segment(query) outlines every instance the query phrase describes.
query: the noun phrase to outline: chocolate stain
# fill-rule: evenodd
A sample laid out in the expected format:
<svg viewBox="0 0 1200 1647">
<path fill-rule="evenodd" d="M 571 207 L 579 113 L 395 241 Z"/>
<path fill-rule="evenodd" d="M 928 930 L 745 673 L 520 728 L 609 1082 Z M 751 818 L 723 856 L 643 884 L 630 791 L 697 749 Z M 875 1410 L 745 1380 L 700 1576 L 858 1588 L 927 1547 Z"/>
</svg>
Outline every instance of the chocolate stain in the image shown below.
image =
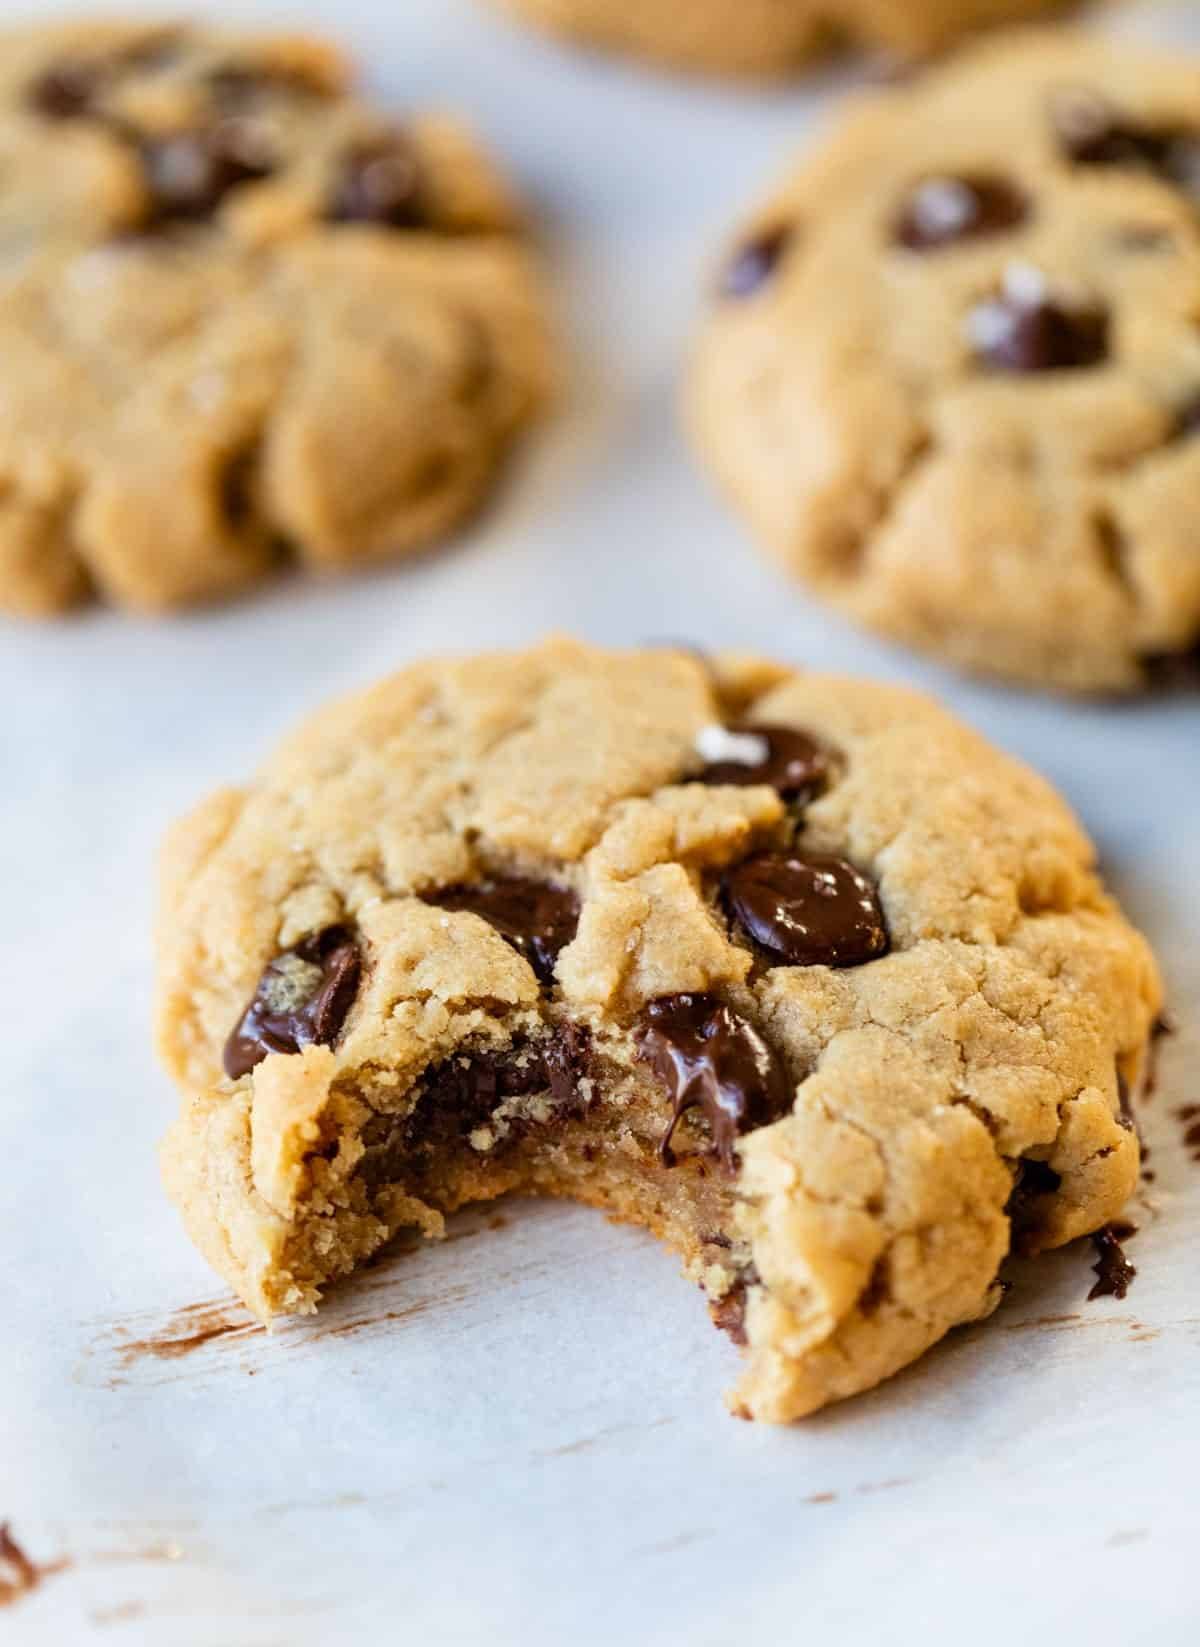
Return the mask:
<svg viewBox="0 0 1200 1647">
<path fill-rule="evenodd" d="M 646 1431 L 660 1429 L 675 1422 L 673 1417 L 665 1416 L 644 1424 L 621 1424 L 602 1429 L 594 1434 L 563 1445 L 536 1451 L 532 1456 L 539 1458 L 564 1457 L 584 1452 L 616 1436 L 627 1434 L 641 1434 Z"/>
<path fill-rule="evenodd" d="M 122 1327 L 115 1328 L 118 1363 L 126 1370 L 145 1358 L 162 1361 L 176 1360 L 219 1340 L 265 1336 L 265 1328 L 234 1303 L 206 1301 L 178 1309 L 168 1316 L 162 1329 L 145 1337 L 130 1337 Z"/>
<path fill-rule="evenodd" d="M 836 1501 L 838 1495 L 834 1492 L 830 1491 L 826 1491 L 810 1495 L 803 1501 L 810 1504 L 822 1504 Z"/>
<path fill-rule="evenodd" d="M 178 1377 L 188 1372 L 187 1364 L 197 1352 L 204 1367 L 229 1366 L 230 1344 L 240 1351 L 235 1370 L 253 1377 L 276 1355 L 301 1349 L 325 1338 L 341 1339 L 375 1329 L 389 1329 L 434 1310 L 467 1302 L 481 1294 L 480 1278 L 434 1288 L 394 1308 L 387 1308 L 401 1282 L 383 1262 L 358 1277 L 353 1287 L 329 1301 L 318 1318 L 288 1318 L 270 1330 L 252 1318 L 233 1297 L 200 1300 L 160 1316 L 153 1312 L 140 1312 L 102 1323 L 88 1356 L 106 1363 L 102 1376 L 107 1387 L 115 1389 L 155 1365 L 165 1363 L 173 1370 L 162 1375 Z M 489 1227 L 485 1217 L 450 1232 L 440 1245 L 474 1237 Z M 386 1256 L 396 1260 L 411 1249 L 402 1241 L 391 1245 Z M 541 1267 L 520 1261 L 511 1274 L 534 1274 Z M 429 1246 L 417 1237 L 413 1247 Z M 412 1284 L 411 1272 L 404 1272 L 404 1280 Z"/>
<path fill-rule="evenodd" d="M 1081 1321 L 1083 1317 L 1077 1313 L 1067 1314 L 1042 1316 L 1018 1322 L 1005 1324 L 1005 1330 L 1011 1332 L 1018 1332 L 1042 1327 L 1064 1325 Z"/>
<path fill-rule="evenodd" d="M 1183 1143 L 1193 1162 L 1200 1162 L 1200 1104 L 1192 1103 L 1175 1108 L 1174 1115 L 1183 1127 Z"/>
<path fill-rule="evenodd" d="M 69 1558 L 64 1557 L 50 1563 L 36 1563 L 29 1557 L 13 1535 L 10 1524 L 6 1521 L 0 1523 L 0 1607 L 11 1605 L 35 1590 L 45 1579 L 65 1570 L 71 1565 Z"/>
</svg>

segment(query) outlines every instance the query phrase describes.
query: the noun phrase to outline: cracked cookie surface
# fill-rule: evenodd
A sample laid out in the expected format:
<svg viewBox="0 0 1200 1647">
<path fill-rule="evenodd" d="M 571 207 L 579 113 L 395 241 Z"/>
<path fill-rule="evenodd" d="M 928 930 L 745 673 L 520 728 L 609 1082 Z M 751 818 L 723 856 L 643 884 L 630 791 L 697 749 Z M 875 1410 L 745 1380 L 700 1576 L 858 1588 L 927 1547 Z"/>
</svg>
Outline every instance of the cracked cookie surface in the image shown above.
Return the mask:
<svg viewBox="0 0 1200 1647">
<path fill-rule="evenodd" d="M 150 611 L 229 594 L 290 557 L 321 573 L 412 551 L 443 534 L 480 503 L 512 438 L 545 401 L 552 375 L 542 296 L 516 204 L 489 159 L 457 121 L 431 112 L 398 122 L 349 95 L 347 67 L 331 47 L 305 37 L 236 35 L 182 26 L 77 23 L 6 32 L 0 80 L 0 154 L 6 181 L 0 209 L 0 331 L 8 388 L 0 406 L 0 607 L 27 616 L 57 611 L 96 596 Z"/>
<path fill-rule="evenodd" d="M 909 0 L 694 0 L 682 5 L 669 0 L 515 0 L 491 0 L 523 18 L 584 43 L 619 49 L 675 66 L 708 72 L 758 76 L 784 76 L 846 41 L 909 58 L 940 50 L 964 32 L 1053 10 L 1064 0 L 925 0 L 918 5 Z"/>
<path fill-rule="evenodd" d="M 1116 1213 L 1135 1185 L 1139 1151 L 1119 1096 L 1137 1080 L 1160 998 L 1154 959 L 1098 882 L 1091 844 L 1050 787 L 921 696 L 892 687 L 795 672 L 760 660 L 656 651 L 616 654 L 554 639 L 528 652 L 421 663 L 311 718 L 245 787 L 218 793 L 173 831 L 164 860 L 157 1018 L 160 1052 L 187 1095 L 163 1153 L 166 1185 L 203 1254 L 259 1315 L 314 1309 L 323 1288 L 410 1226 L 437 1237 L 450 1210 L 511 1191 L 575 1197 L 647 1226 L 672 1245 L 746 1355 L 734 1410 L 782 1422 L 869 1387 L 999 1301 L 998 1269 L 1013 1244 L 1034 1251 L 1094 1230 Z"/>
<path fill-rule="evenodd" d="M 687 411 L 698 447 L 760 539 L 813 589 L 868 626 L 969 668 L 1075 691 L 1132 691 L 1200 665 L 1200 328 L 1200 115 L 1195 66 L 1074 35 L 1040 30 L 986 44 L 909 86 L 868 98 L 758 211 L 731 253 L 691 371 Z"/>
</svg>

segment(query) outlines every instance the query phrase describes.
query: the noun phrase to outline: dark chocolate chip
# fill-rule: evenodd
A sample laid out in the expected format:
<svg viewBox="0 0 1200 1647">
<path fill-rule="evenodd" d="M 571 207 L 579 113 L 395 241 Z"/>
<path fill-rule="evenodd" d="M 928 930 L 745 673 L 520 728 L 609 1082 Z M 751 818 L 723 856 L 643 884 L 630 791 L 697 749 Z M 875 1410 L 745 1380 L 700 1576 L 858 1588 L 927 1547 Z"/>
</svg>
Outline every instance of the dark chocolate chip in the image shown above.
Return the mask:
<svg viewBox="0 0 1200 1647">
<path fill-rule="evenodd" d="M 1103 361 L 1108 354 L 1109 316 L 1106 309 L 1091 303 L 1070 304 L 1053 296 L 1033 271 L 1021 270 L 1018 275 L 1010 274 L 1001 293 L 977 306 L 970 314 L 969 332 L 978 356 L 997 369 L 1018 374 L 1091 367 Z"/>
<path fill-rule="evenodd" d="M 389 137 L 358 144 L 344 155 L 330 195 L 326 215 L 330 221 L 375 224 L 400 229 L 428 228 L 431 224 L 429 203 L 416 147 L 400 132 Z"/>
<path fill-rule="evenodd" d="M 490 923 L 528 962 L 542 983 L 552 982 L 558 954 L 574 938 L 579 916 L 579 903 L 573 891 L 523 878 L 496 879 L 460 885 L 425 894 L 425 901 L 447 910 L 472 912 Z"/>
<path fill-rule="evenodd" d="M 362 960 L 352 935 L 344 927 L 334 926 L 308 937 L 299 944 L 275 957 L 264 969 L 251 1000 L 224 1047 L 224 1069 L 233 1080 L 244 1076 L 270 1053 L 294 1054 L 311 1044 L 332 1045 L 337 1038 L 357 992 Z"/>
<path fill-rule="evenodd" d="M 1196 393 L 1189 399 L 1185 401 L 1175 410 L 1172 431 L 1173 438 L 1180 439 L 1187 438 L 1200 432 L 1200 393 Z"/>
<path fill-rule="evenodd" d="M 151 199 L 151 221 L 196 220 L 211 217 L 228 193 L 242 184 L 259 181 L 271 174 L 275 166 L 258 136 L 244 123 L 229 119 L 206 129 L 187 131 L 156 139 L 142 139 L 140 146 L 144 174 Z"/>
<path fill-rule="evenodd" d="M 27 91 L 27 103 L 37 113 L 49 119 L 62 120 L 77 118 L 87 115 L 103 78 L 104 71 L 99 63 L 83 59 L 65 58 L 51 65 L 30 84 Z"/>
<path fill-rule="evenodd" d="M 794 1091 L 781 1063 L 753 1024 L 708 994 L 676 994 L 650 1002 L 638 1034 L 639 1055 L 663 1083 L 673 1103 L 672 1117 L 660 1143 L 660 1159 L 669 1167 L 676 1161 L 670 1141 L 683 1114 L 697 1107 L 708 1123 L 712 1138 L 712 1152 L 730 1174 L 736 1171 L 735 1148 L 738 1137 L 780 1118 L 790 1110 Z"/>
<path fill-rule="evenodd" d="M 1143 170 L 1158 176 L 1194 196 L 1200 196 L 1200 129 L 1174 124 L 1148 126 L 1124 116 L 1101 95 L 1086 88 L 1066 88 L 1057 93 L 1051 103 L 1051 118 L 1061 146 L 1067 158 L 1077 165 Z"/>
<path fill-rule="evenodd" d="M 1109 1224 L 1092 1234 L 1091 1239 L 1096 1250 L 1097 1260 L 1093 1267 L 1097 1279 L 1088 1294 L 1089 1301 L 1104 1296 L 1125 1297 L 1138 1270 L 1126 1258 L 1121 1243 L 1136 1233 L 1136 1226 L 1123 1222 Z"/>
<path fill-rule="evenodd" d="M 895 243 L 915 252 L 931 251 L 965 240 L 985 237 L 1010 230 L 1021 224 L 1028 216 L 1028 201 L 1024 193 L 1002 177 L 979 175 L 971 176 L 936 176 L 923 179 L 911 192 L 892 226 Z"/>
<path fill-rule="evenodd" d="M 1200 687 L 1200 641 L 1195 646 L 1177 651 L 1145 654 L 1140 660 L 1146 684 L 1150 689 L 1163 691 L 1194 690 Z"/>
<path fill-rule="evenodd" d="M 220 473 L 218 489 L 222 519 L 231 530 L 237 532 L 243 531 L 255 516 L 255 484 L 258 466 L 258 450 L 254 447 L 234 453 L 225 463 Z"/>
<path fill-rule="evenodd" d="M 771 785 L 785 798 L 807 805 L 827 788 L 830 770 L 829 752 L 809 734 L 795 728 L 771 724 L 737 724 L 728 729 L 732 735 L 758 742 L 756 749 L 747 748 L 747 760 L 724 758 L 710 762 L 701 772 L 699 781 L 713 785 Z"/>
<path fill-rule="evenodd" d="M 413 1111 L 400 1122 L 383 1116 L 372 1121 L 363 1139 L 368 1149 L 359 1173 L 372 1185 L 396 1180 L 409 1162 L 418 1165 L 435 1151 L 459 1144 L 488 1122 L 507 1099 L 547 1091 L 560 1119 L 582 1114 L 588 1108 L 579 1086 L 591 1066 L 591 1043 L 587 1029 L 566 1021 L 546 1040 L 524 1043 L 499 1051 L 479 1051 L 454 1055 L 426 1073 Z M 508 1141 L 515 1141 L 530 1123 L 510 1119 Z"/>
<path fill-rule="evenodd" d="M 726 298 L 743 299 L 753 295 L 771 278 L 792 243 L 796 230 L 793 224 L 780 224 L 764 228 L 737 248 L 723 270 L 719 284 L 719 295 Z"/>
<path fill-rule="evenodd" d="M 868 1317 L 875 1315 L 891 1295 L 891 1265 L 889 1255 L 883 1254 L 874 1263 L 866 1284 L 857 1300 L 857 1307 L 861 1316 Z"/>
<path fill-rule="evenodd" d="M 785 964 L 856 966 L 886 954 L 890 944 L 884 916 L 872 883 L 854 866 L 842 858 L 825 854 L 761 853 L 728 870 L 721 885 L 727 911 L 753 941 L 775 961 Z"/>
</svg>

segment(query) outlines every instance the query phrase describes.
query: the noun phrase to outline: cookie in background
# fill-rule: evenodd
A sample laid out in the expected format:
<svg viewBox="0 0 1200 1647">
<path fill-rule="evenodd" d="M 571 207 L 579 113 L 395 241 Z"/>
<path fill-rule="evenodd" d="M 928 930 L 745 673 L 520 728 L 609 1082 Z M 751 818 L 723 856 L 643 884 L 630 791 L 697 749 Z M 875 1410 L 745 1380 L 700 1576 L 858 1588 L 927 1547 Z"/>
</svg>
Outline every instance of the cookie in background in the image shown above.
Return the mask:
<svg viewBox="0 0 1200 1647">
<path fill-rule="evenodd" d="M 845 46 L 860 47 L 902 62 L 920 59 L 945 48 L 963 35 L 983 28 L 1062 9 L 1066 0 L 491 0 L 517 17 L 583 44 L 616 50 L 674 67 L 717 74 L 770 78 L 789 76 Z"/>
<path fill-rule="evenodd" d="M 1063 30 L 1001 35 L 909 85 L 863 97 L 751 216 L 727 253 L 689 375 L 686 412 L 699 451 L 757 538 L 808 588 L 871 628 L 964 667 L 1035 685 L 1089 692 L 1135 692 L 1200 667 L 1200 146 L 1199 60 L 1152 54 Z"/>
<path fill-rule="evenodd" d="M 7 32 L 0 55 L 0 150 L 4 168 L 0 324 L 6 388 L 0 408 L 0 608 L 26 615 L 53 613 L 93 597 L 152 611 L 237 591 L 288 558 L 325 573 L 410 552 L 436 541 L 482 501 L 513 438 L 546 401 L 552 373 L 542 294 L 517 206 L 490 159 L 458 121 L 436 113 L 398 121 L 352 96 L 346 63 L 330 45 L 299 36 L 247 36 L 191 27 L 76 23 Z"/>
</svg>

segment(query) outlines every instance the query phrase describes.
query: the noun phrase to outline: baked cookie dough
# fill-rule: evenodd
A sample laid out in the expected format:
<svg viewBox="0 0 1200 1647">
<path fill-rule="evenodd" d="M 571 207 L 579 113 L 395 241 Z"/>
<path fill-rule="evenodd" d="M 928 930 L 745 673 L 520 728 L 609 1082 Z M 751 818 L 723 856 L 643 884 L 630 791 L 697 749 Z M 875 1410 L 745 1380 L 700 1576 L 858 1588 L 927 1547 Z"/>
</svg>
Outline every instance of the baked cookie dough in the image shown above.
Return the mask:
<svg viewBox="0 0 1200 1647">
<path fill-rule="evenodd" d="M 832 49 L 850 42 L 910 60 L 937 52 L 965 32 L 1054 10 L 1064 0 L 492 0 L 522 18 L 583 43 L 621 50 L 674 66 L 706 72 L 766 77 L 787 75 Z"/>
<path fill-rule="evenodd" d="M 760 660 L 658 651 L 612 653 L 556 639 L 531 651 L 416 665 L 306 722 L 246 787 L 221 791 L 174 831 L 165 859 L 157 1019 L 162 1057 L 188 1094 L 162 1154 L 166 1184 L 200 1250 L 259 1317 L 314 1310 L 323 1290 L 408 1227 L 436 1238 L 453 1208 L 512 1192 L 572 1197 L 648 1227 L 672 1245 L 746 1355 L 734 1411 L 782 1422 L 872 1386 L 999 1302 L 1005 1255 L 1055 1246 L 1104 1225 L 1134 1189 L 1139 1147 L 1120 1097 L 1138 1081 L 1160 995 L 1153 957 L 1098 882 L 1091 844 L 1051 788 L 923 697 L 897 688 L 795 672 Z"/>
<path fill-rule="evenodd" d="M 5 33 L 0 60 L 0 345 L 6 385 L 0 401 L 0 608 L 29 615 L 56 611 L 93 596 L 152 610 L 225 594 L 260 577 L 284 555 L 323 572 L 410 551 L 442 534 L 480 502 L 512 437 L 544 401 L 551 374 L 542 297 L 514 201 L 488 159 L 461 125 L 440 115 L 418 115 L 401 126 L 348 95 L 346 66 L 330 47 L 304 38 L 236 36 L 183 27 L 75 23 Z"/>
<path fill-rule="evenodd" d="M 1200 64 L 1067 33 L 1041 31 L 992 42 L 910 86 L 871 96 L 758 210 L 729 255 L 690 378 L 688 417 L 703 454 L 759 537 L 810 587 L 873 628 L 970 668 L 1042 685 L 1089 691 L 1134 691 L 1200 656 Z"/>
</svg>

